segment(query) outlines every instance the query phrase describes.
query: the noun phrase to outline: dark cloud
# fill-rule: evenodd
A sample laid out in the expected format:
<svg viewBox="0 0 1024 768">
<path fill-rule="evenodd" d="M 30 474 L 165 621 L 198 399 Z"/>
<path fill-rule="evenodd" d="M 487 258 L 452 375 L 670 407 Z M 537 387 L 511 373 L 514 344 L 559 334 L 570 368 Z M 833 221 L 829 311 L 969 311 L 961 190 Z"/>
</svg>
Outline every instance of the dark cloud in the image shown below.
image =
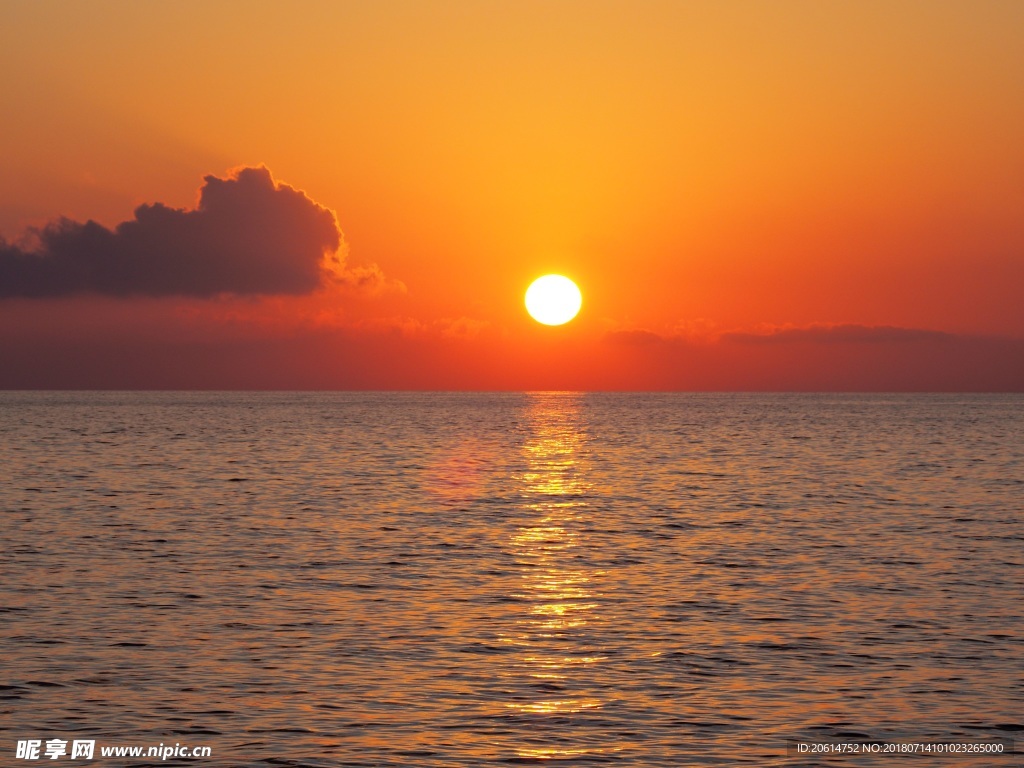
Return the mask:
<svg viewBox="0 0 1024 768">
<path fill-rule="evenodd" d="M 954 338 L 951 334 L 940 331 L 884 326 L 868 326 L 852 324 L 841 325 L 817 325 L 801 328 L 790 328 L 780 329 L 767 333 L 751 333 L 735 332 L 722 334 L 722 340 L 747 344 L 807 343 L 883 343 L 902 342 L 947 341 Z"/>
<path fill-rule="evenodd" d="M 84 223 L 61 219 L 31 233 L 34 246 L 19 246 L 0 239 L 0 297 L 53 297 L 90 293 L 118 296 L 208 296 L 220 293 L 249 294 L 302 294 L 316 289 L 325 278 L 324 256 L 341 266 L 337 252 L 343 240 L 333 212 L 288 185 L 276 183 L 266 167 L 248 167 L 225 179 L 207 175 L 196 210 L 173 209 L 160 203 L 141 205 L 132 218 L 111 230 L 91 220 Z"/>
</svg>

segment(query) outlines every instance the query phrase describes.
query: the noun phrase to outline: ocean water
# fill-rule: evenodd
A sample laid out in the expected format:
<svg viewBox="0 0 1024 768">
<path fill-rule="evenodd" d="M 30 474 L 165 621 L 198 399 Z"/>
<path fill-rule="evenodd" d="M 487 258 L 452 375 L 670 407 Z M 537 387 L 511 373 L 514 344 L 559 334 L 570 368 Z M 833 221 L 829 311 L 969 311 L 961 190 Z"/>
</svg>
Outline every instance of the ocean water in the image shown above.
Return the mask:
<svg viewBox="0 0 1024 768">
<path fill-rule="evenodd" d="M 96 740 L 96 761 L 40 760 L 47 764 L 282 766 L 686 765 L 1022 765 L 1021 745 L 1013 755 L 806 754 L 796 743 L 972 742 L 1024 738 L 1024 397 L 1012 395 L 496 394 L 0 392 L 0 504 L 2 508 L 0 669 L 0 764 L 33 765 L 15 757 L 18 740 Z M 99 758 L 99 746 L 209 745 L 208 759 Z"/>
</svg>

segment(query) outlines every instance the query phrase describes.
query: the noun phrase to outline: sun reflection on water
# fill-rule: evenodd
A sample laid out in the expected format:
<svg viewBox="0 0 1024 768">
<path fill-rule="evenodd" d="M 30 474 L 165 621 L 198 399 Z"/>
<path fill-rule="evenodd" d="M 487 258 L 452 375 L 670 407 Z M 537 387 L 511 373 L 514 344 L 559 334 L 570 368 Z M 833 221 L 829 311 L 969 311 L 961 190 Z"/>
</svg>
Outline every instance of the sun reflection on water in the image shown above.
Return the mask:
<svg viewBox="0 0 1024 768">
<path fill-rule="evenodd" d="M 513 632 L 505 641 L 521 650 L 511 673 L 518 678 L 517 690 L 529 692 L 506 703 L 508 709 L 530 716 L 564 716 L 602 708 L 604 703 L 590 684 L 593 666 L 605 661 L 590 639 L 591 624 L 599 620 L 600 601 L 593 582 L 603 574 L 586 565 L 586 544 L 580 527 L 588 512 L 588 491 L 582 397 L 574 394 L 531 394 L 528 417 L 532 433 L 524 448 L 526 468 L 521 477 L 522 506 L 533 518 L 512 534 L 510 545 L 521 574 L 517 590 L 510 595 L 524 607 Z M 518 748 L 519 757 L 552 759 L 605 751 L 578 745 L 561 747 L 530 745 Z"/>
</svg>

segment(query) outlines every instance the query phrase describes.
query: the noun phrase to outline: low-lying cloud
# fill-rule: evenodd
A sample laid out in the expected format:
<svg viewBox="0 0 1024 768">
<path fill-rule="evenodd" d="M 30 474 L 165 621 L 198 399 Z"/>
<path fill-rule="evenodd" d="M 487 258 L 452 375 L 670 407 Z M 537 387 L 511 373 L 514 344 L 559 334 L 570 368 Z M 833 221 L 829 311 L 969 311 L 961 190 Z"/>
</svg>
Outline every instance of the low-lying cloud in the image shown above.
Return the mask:
<svg viewBox="0 0 1024 768">
<path fill-rule="evenodd" d="M 639 347 L 667 344 L 690 344 L 700 341 L 705 343 L 722 342 L 752 345 L 802 344 L 874 344 L 940 342 L 955 340 L 956 335 L 942 331 L 892 326 L 872 326 L 856 324 L 814 324 L 801 327 L 777 327 L 759 331 L 733 331 L 703 336 L 676 334 L 663 335 L 644 329 L 628 329 L 609 332 L 606 337 L 608 341 L 622 346 Z"/>
<path fill-rule="evenodd" d="M 378 283 L 379 274 L 354 274 L 347 278 L 342 266 L 342 235 L 333 212 L 294 188 L 274 180 L 269 170 L 263 166 L 242 168 L 228 178 L 205 177 L 196 210 L 175 209 L 158 202 L 137 207 L 133 218 L 109 229 L 92 220 L 82 223 L 63 218 L 28 234 L 33 245 L 18 245 L 0 239 L 0 298 L 44 298 L 89 293 L 113 296 L 183 296 L 204 297 L 224 293 L 243 295 L 297 295 L 311 292 L 330 279 Z"/>
<path fill-rule="evenodd" d="M 881 343 L 904 342 L 943 341 L 952 339 L 953 335 L 941 331 L 890 326 L 870 326 L 855 324 L 839 324 L 835 325 L 814 325 L 806 327 L 781 328 L 765 333 L 732 332 L 723 334 L 721 338 L 726 341 L 750 344 L 804 343 Z"/>
</svg>

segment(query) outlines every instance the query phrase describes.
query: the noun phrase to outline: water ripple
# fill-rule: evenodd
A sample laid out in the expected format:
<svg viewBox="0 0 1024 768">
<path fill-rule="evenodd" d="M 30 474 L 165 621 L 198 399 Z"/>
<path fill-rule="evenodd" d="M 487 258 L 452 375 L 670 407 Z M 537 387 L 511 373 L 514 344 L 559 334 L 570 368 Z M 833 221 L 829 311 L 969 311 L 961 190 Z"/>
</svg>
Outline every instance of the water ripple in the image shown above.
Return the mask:
<svg viewBox="0 0 1024 768">
<path fill-rule="evenodd" d="M 213 747 L 213 766 L 476 766 L 486 764 L 809 765 L 786 751 L 786 739 L 851 740 L 1013 738 L 1024 728 L 1022 678 L 1024 399 L 1016 396 L 579 395 L 574 394 L 0 393 L 0 501 L 4 514 L 1 706 L 7 739 L 86 737 L 108 744 L 186 743 Z M 956 758 L 958 765 L 991 765 L 992 759 Z M 858 765 L 887 765 L 882 757 L 864 757 Z"/>
</svg>

